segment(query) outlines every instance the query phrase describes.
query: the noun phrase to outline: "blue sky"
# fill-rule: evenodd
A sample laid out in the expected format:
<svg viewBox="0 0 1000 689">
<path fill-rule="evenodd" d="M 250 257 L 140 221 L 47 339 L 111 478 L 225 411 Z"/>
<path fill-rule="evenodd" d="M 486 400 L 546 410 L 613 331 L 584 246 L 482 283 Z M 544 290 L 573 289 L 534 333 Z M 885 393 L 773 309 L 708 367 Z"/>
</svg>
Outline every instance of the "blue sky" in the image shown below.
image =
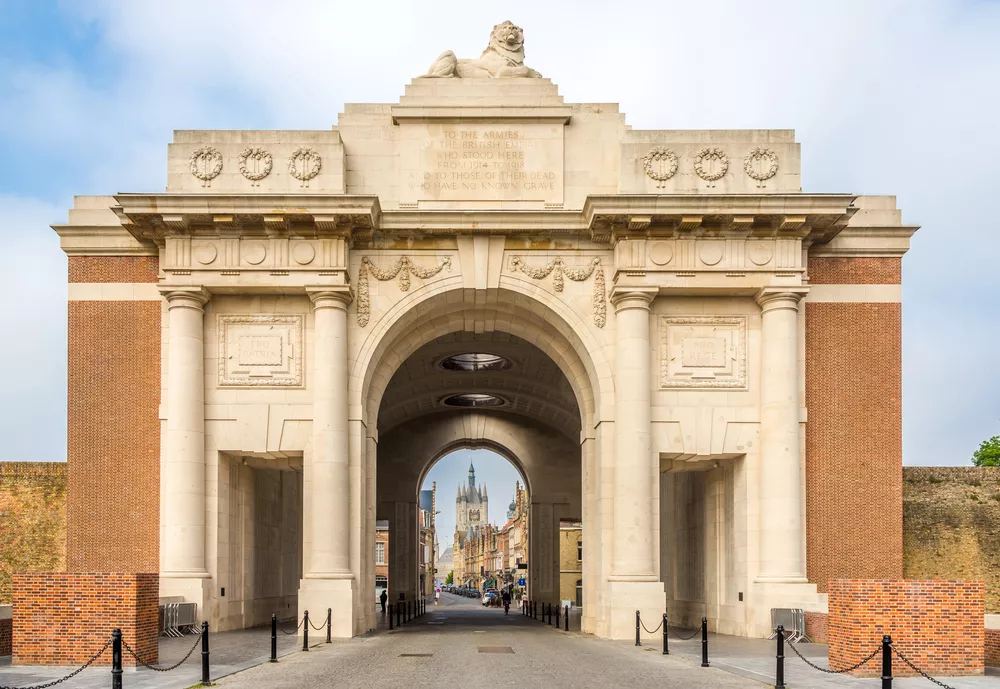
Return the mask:
<svg viewBox="0 0 1000 689">
<path fill-rule="evenodd" d="M 982 439 L 1000 432 L 1000 358 L 1000 290 L 995 263 L 1000 242 L 994 206 L 1000 172 L 999 2 L 947 0 L 769 0 L 702 3 L 578 1 L 568 13 L 564 3 L 521 2 L 464 4 L 461 11 L 429 11 L 427 3 L 351 3 L 326 0 L 173 0 L 169 3 L 134 0 L 0 0 L 0 229 L 5 241 L 0 257 L 0 312 L 3 316 L 0 360 L 7 362 L 0 401 L 3 460 L 65 459 L 65 259 L 48 224 L 64 221 L 74 194 L 163 190 L 167 147 L 173 128 L 328 128 L 347 102 L 390 102 L 445 49 L 478 56 L 493 25 L 508 18 L 525 27 L 528 63 L 553 80 L 569 102 L 617 102 L 634 128 L 794 128 L 802 145 L 803 190 L 896 194 L 906 222 L 922 225 L 904 262 L 904 461 L 909 464 L 964 464 Z"/>
<path fill-rule="evenodd" d="M 458 484 L 466 485 L 470 463 L 475 467 L 477 485 L 487 485 L 489 500 L 489 522 L 501 527 L 506 521 L 507 510 L 514 496 L 515 482 L 520 481 L 523 488 L 525 482 L 513 465 L 505 458 L 491 450 L 459 450 L 443 457 L 430 469 L 423 485 L 423 489 L 430 489 L 433 481 L 437 483 L 437 498 L 438 512 L 436 525 L 441 552 L 452 545 L 456 519 L 455 501 Z"/>
</svg>

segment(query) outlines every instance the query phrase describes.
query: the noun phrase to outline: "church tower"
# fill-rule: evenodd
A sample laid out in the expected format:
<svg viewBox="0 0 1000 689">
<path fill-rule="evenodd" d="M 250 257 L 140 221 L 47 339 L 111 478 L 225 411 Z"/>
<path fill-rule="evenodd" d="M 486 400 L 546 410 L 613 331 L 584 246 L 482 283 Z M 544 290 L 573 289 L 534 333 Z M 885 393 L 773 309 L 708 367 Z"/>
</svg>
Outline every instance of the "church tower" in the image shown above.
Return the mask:
<svg viewBox="0 0 1000 689">
<path fill-rule="evenodd" d="M 467 484 L 458 486 L 456 501 L 456 527 L 455 540 L 456 548 L 464 539 L 470 528 L 474 530 L 484 527 L 488 521 L 488 497 L 486 486 L 477 487 L 474 466 L 470 463 Z"/>
</svg>

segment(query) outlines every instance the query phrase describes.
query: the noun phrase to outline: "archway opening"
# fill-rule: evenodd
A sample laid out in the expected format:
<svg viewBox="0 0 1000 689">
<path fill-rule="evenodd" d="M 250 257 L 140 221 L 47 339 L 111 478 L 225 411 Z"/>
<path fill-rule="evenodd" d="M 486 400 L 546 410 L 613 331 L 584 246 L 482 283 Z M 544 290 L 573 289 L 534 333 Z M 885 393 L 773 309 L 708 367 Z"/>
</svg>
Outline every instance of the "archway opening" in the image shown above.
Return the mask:
<svg viewBox="0 0 1000 689">
<path fill-rule="evenodd" d="M 517 465 L 495 450 L 464 448 L 453 450 L 436 460 L 424 477 L 420 491 L 421 533 L 420 590 L 426 595 L 445 594 L 446 603 L 454 596 L 474 598 L 486 605 L 496 607 L 504 591 L 515 601 L 526 595 L 528 575 L 528 516 L 530 501 L 524 476 Z"/>
<path fill-rule="evenodd" d="M 500 598 L 506 590 L 516 606 L 519 596 L 551 604 L 577 605 L 576 582 L 581 578 L 577 544 L 582 516 L 581 415 L 577 392 L 560 366 L 539 346 L 509 332 L 457 332 L 441 334 L 416 347 L 390 372 L 378 407 L 377 486 L 377 520 L 374 556 L 376 594 L 391 605 L 414 598 L 434 598 L 440 585 L 443 594 L 467 597 L 482 605 L 484 594 Z M 575 528 L 571 547 L 563 547 L 563 529 Z M 574 560 L 568 568 L 559 560 L 563 551 Z"/>
</svg>

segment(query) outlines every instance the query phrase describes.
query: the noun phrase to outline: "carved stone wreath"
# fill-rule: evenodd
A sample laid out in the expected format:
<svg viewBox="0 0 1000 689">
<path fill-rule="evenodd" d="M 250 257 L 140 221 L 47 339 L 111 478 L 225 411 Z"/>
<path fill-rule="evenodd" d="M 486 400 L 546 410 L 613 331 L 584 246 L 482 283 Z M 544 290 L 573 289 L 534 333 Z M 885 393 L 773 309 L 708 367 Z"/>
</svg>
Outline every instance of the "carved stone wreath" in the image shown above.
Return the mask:
<svg viewBox="0 0 1000 689">
<path fill-rule="evenodd" d="M 594 323 L 599 328 L 603 328 L 606 323 L 606 299 L 605 278 L 600 259 L 595 257 L 586 267 L 573 267 L 567 266 L 561 257 L 556 257 L 542 267 L 533 267 L 526 264 L 523 257 L 513 256 L 510 260 L 510 269 L 515 272 L 519 271 L 535 280 L 541 280 L 553 273 L 553 287 L 555 292 L 564 292 L 564 277 L 573 281 L 582 282 L 594 275 L 594 288 L 592 302 Z"/>
<path fill-rule="evenodd" d="M 660 183 L 656 187 L 663 187 L 662 183 L 674 176 L 678 168 L 678 156 L 671 150 L 664 147 L 654 147 L 642 158 L 645 174 L 650 178 Z"/>
<path fill-rule="evenodd" d="M 288 166 L 289 174 L 300 181 L 300 186 L 305 187 L 309 187 L 309 181 L 318 175 L 322 166 L 322 161 L 321 156 L 310 147 L 301 147 L 294 150 L 288 159 Z"/>
<path fill-rule="evenodd" d="M 366 327 L 370 319 L 370 308 L 369 273 L 379 281 L 388 281 L 398 277 L 398 287 L 401 292 L 408 292 L 411 286 L 410 275 L 425 280 L 437 275 L 444 269 L 451 270 L 451 257 L 444 257 L 438 265 L 428 268 L 417 267 L 408 256 L 401 257 L 386 270 L 379 269 L 368 256 L 362 257 L 358 279 L 357 320 L 360 327 Z"/>
<path fill-rule="evenodd" d="M 192 175 L 202 181 L 202 186 L 205 187 L 211 186 L 211 180 L 220 174 L 223 168 L 223 157 L 219 151 L 213 147 L 202 147 L 192 153 L 189 160 L 190 168 Z"/>
<path fill-rule="evenodd" d="M 272 169 L 273 160 L 271 154 L 263 148 L 257 148 L 249 147 L 242 150 L 238 157 L 239 169 L 241 173 L 246 179 L 250 180 L 253 186 L 259 186 L 259 181 L 268 176 Z M 247 163 L 252 160 L 255 164 L 255 170 L 250 170 Z"/>
<path fill-rule="evenodd" d="M 694 169 L 697 175 L 702 179 L 710 183 L 709 186 L 715 186 L 711 183 L 723 178 L 729 169 L 729 159 L 726 153 L 722 149 L 716 148 L 708 147 L 700 150 L 694 160 Z M 718 163 L 718 169 L 711 171 L 705 169 L 705 162 L 714 162 Z"/>
<path fill-rule="evenodd" d="M 762 183 L 776 175 L 778 168 L 778 157 L 771 149 L 760 147 L 755 147 L 748 152 L 744 160 L 743 166 L 747 175 L 758 182 Z M 761 165 L 759 169 L 754 165 L 761 162 Z M 767 163 L 766 167 L 762 164 L 766 161 Z"/>
</svg>

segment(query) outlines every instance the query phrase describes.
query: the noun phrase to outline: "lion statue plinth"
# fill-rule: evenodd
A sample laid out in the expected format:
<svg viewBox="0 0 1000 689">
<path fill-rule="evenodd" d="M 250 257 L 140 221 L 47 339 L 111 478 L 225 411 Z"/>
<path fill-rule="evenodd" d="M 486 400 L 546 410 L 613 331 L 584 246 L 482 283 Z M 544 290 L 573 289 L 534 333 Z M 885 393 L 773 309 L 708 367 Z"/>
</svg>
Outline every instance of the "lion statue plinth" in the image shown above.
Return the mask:
<svg viewBox="0 0 1000 689">
<path fill-rule="evenodd" d="M 452 51 L 443 52 L 432 65 L 424 77 L 435 78 L 463 77 L 468 78 L 503 78 L 516 77 L 541 78 L 538 72 L 524 65 L 524 41 L 523 30 L 508 20 L 493 27 L 489 44 L 478 59 L 458 59 Z"/>
</svg>

